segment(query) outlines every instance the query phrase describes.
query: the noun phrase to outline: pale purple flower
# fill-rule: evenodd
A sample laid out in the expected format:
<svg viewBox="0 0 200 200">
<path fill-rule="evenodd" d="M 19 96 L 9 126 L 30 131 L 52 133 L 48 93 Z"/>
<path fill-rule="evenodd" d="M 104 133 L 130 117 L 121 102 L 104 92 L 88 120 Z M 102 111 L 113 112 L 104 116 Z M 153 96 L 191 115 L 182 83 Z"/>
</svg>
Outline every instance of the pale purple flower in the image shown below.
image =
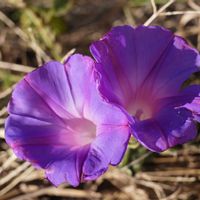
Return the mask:
<svg viewBox="0 0 200 200">
<path fill-rule="evenodd" d="M 134 28 L 130 26 L 120 26 L 114 28 L 100 40 L 92 44 L 90 48 L 92 54 L 96 60 L 96 67 L 101 75 L 100 93 L 113 103 L 120 106 L 122 110 L 126 111 L 129 117 L 130 122 L 132 125 L 131 131 L 135 138 L 142 144 L 150 150 L 158 152 L 163 151 L 175 145 L 184 143 L 194 138 L 197 132 L 194 120 L 200 122 L 200 85 L 189 86 L 182 89 L 183 82 L 188 79 L 192 73 L 199 71 L 200 61 L 200 56 L 198 51 L 188 45 L 183 38 L 176 36 L 170 31 L 157 26 L 148 26 L 150 27 L 141 26 Z"/>
<path fill-rule="evenodd" d="M 129 129 L 129 123 L 125 114 L 117 107 L 105 101 L 98 91 L 99 75 L 94 69 L 94 63 L 91 58 L 77 54 L 75 54 L 68 59 L 64 64 L 54 61 L 47 63 L 41 67 L 25 76 L 23 80 L 18 83 L 12 95 L 8 108 L 9 116 L 6 122 L 6 141 L 12 148 L 17 156 L 32 163 L 34 166 L 45 169 L 46 176 L 53 184 L 58 185 L 64 182 L 67 182 L 76 187 L 82 181 L 95 179 L 106 171 L 109 165 L 117 165 L 121 160 L 126 148 L 130 136 Z"/>
</svg>

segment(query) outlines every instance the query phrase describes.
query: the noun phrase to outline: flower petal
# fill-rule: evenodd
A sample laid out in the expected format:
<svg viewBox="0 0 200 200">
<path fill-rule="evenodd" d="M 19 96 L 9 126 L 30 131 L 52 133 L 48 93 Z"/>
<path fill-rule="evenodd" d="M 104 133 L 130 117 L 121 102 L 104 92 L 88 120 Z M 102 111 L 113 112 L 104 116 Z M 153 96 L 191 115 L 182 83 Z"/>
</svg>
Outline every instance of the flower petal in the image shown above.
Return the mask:
<svg viewBox="0 0 200 200">
<path fill-rule="evenodd" d="M 193 116 L 194 120 L 200 122 L 200 85 L 193 85 L 186 87 L 186 88 L 175 96 L 169 97 L 163 99 L 159 99 L 157 102 L 157 105 L 161 105 L 161 107 L 170 106 L 172 106 L 178 108 L 185 108 L 191 112 Z"/>
<path fill-rule="evenodd" d="M 169 48 L 168 52 L 165 53 L 155 69 L 151 76 L 147 82 L 148 87 L 152 88 L 153 89 L 152 93 L 157 96 L 162 97 L 170 96 L 172 95 L 176 95 L 180 90 L 180 88 L 184 81 L 188 79 L 192 74 L 193 73 L 199 71 L 197 64 L 197 62 L 199 54 L 196 50 L 190 47 L 183 38 L 176 36 L 174 36 L 171 46 Z"/>
<path fill-rule="evenodd" d="M 28 74 L 24 79 L 31 88 L 38 94 L 45 102 L 59 117 L 66 118 L 70 118 L 73 116 L 79 116 L 75 107 L 73 98 L 71 93 L 70 84 L 68 81 L 65 71 L 65 67 L 61 63 L 54 61 L 52 61 L 45 64 L 37 70 L 33 71 L 33 72 Z"/>
<path fill-rule="evenodd" d="M 54 122 L 58 123 L 62 122 L 62 121 L 57 114 L 57 111 L 54 111 L 41 96 L 36 93 L 24 79 L 17 84 L 12 94 L 12 96 L 9 102 L 8 108 L 8 112 L 11 114 L 25 116 L 30 117 L 44 121 L 49 122 Z"/>
<path fill-rule="evenodd" d="M 47 169 L 46 170 L 46 175 L 49 180 L 57 186 L 61 184 L 62 183 L 67 182 L 71 184 L 73 187 L 78 186 L 81 180 L 82 172 L 82 166 L 88 151 L 89 146 L 85 146 L 75 151 L 72 151 L 70 155 L 67 156 L 60 160 L 56 161 L 49 165 Z"/>
<path fill-rule="evenodd" d="M 188 111 L 184 108 L 178 108 L 176 109 L 168 107 L 166 108 L 165 108 L 154 118 L 142 121 L 136 122 L 133 126 L 133 134 L 138 141 L 146 147 L 151 150 L 157 152 L 163 151 L 178 144 L 182 144 L 191 140 L 196 136 L 197 132 L 196 127 L 192 119 L 192 117 L 191 112 Z"/>
<path fill-rule="evenodd" d="M 14 150 L 17 155 L 22 159 L 27 160 L 38 167 L 45 168 L 48 164 L 48 163 L 61 158 L 66 155 L 70 153 L 71 148 L 76 147 L 77 142 L 75 136 L 74 138 L 75 133 L 70 132 L 67 128 L 55 123 L 55 124 L 43 121 L 25 116 L 16 115 L 12 115 L 8 117 L 5 125 L 6 133 L 6 141 Z"/>
<path fill-rule="evenodd" d="M 83 175 L 85 180 L 91 180 L 95 179 L 107 170 L 109 164 L 114 165 L 118 165 L 121 160 L 125 152 L 130 136 L 129 131 L 129 127 L 120 126 L 116 127 L 116 126 L 103 125 L 103 126 L 98 127 L 98 134 L 95 140 L 91 145 L 88 155 L 85 162 L 83 166 Z"/>
<path fill-rule="evenodd" d="M 128 121 L 126 115 L 119 108 L 114 105 L 108 103 L 101 95 L 98 91 L 96 82 L 99 77 L 97 73 L 94 69 L 94 62 L 91 58 L 87 56 L 83 56 L 79 54 L 76 54 L 68 59 L 65 65 L 67 73 L 68 78 L 71 84 L 71 90 L 73 94 L 75 104 L 78 109 L 79 114 L 84 117 L 92 121 L 97 124 L 101 124 L 122 125 L 127 125 Z"/>
<path fill-rule="evenodd" d="M 92 44 L 90 48 L 92 54 L 98 63 L 96 67 L 102 75 L 101 92 L 110 100 L 114 102 L 119 103 L 124 107 L 127 108 L 129 103 L 134 101 L 137 95 L 138 91 L 148 93 L 151 91 L 152 96 L 161 97 L 169 96 L 178 92 L 181 85 L 192 73 L 198 70 L 197 66 L 198 52 L 187 45 L 185 41 L 182 38 L 175 36 L 169 31 L 160 27 L 154 26 L 147 27 L 141 26 L 134 28 L 130 26 L 122 26 L 114 28 L 100 40 Z"/>
<path fill-rule="evenodd" d="M 192 112 L 192 114 L 194 118 L 194 120 L 198 121 L 200 124 L 200 85 L 193 85 L 188 87 L 183 91 L 182 96 L 184 95 L 185 99 L 186 98 L 189 96 L 193 96 L 192 101 L 188 101 L 186 102 L 185 100 L 185 104 L 182 107 L 187 109 Z"/>
</svg>

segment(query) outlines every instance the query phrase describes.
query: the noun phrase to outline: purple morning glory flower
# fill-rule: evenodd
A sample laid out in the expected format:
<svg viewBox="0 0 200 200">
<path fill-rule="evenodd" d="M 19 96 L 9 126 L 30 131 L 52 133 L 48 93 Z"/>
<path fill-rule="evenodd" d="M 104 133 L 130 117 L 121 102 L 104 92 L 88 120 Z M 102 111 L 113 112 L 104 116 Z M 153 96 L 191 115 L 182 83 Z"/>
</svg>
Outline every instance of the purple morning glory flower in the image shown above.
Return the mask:
<svg viewBox="0 0 200 200">
<path fill-rule="evenodd" d="M 98 91 L 99 77 L 98 73 L 94 69 L 94 62 L 91 58 L 77 54 L 75 54 L 68 59 L 64 64 L 54 61 L 47 63 L 41 67 L 25 76 L 23 80 L 18 83 L 12 95 L 8 108 L 9 116 L 6 122 L 6 140 L 19 158 L 29 161 L 35 166 L 45 169 L 46 176 L 53 184 L 58 185 L 64 182 L 67 182 L 74 186 L 85 180 L 91 180 L 95 179 L 107 170 L 109 164 L 116 165 L 120 162 L 125 151 L 130 136 L 129 127 L 129 123 L 125 114 L 117 107 L 105 101 Z"/>
<path fill-rule="evenodd" d="M 192 73 L 199 71 L 200 61 L 200 56 L 198 51 L 188 45 L 183 38 L 176 36 L 168 30 L 157 26 L 148 26 L 150 27 L 141 26 L 134 28 L 130 26 L 120 26 L 114 28 L 100 40 L 92 44 L 90 48 L 92 54 L 96 60 L 96 67 L 101 75 L 100 93 L 110 101 L 118 105 L 128 113 L 131 124 L 132 133 L 137 140 L 146 147 L 151 150 L 157 152 L 163 151 L 175 145 L 184 143 L 196 137 L 197 131 L 194 120 L 200 122 L 200 85 L 193 85 L 182 89 L 183 82 L 188 79 Z"/>
</svg>

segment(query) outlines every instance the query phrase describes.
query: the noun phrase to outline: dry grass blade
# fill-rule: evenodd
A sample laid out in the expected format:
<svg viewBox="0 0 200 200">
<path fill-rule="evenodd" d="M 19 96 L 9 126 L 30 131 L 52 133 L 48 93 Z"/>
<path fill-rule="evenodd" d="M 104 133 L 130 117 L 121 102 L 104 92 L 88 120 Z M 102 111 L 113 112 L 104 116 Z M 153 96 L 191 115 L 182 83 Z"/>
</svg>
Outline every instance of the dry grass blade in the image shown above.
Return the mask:
<svg viewBox="0 0 200 200">
<path fill-rule="evenodd" d="M 200 29 L 199 30 L 197 40 L 197 47 L 200 51 Z M 198 26 L 200 27 L 200 17 L 198 20 Z"/>
<path fill-rule="evenodd" d="M 200 6 L 196 4 L 193 0 L 188 0 L 188 5 L 193 9 L 199 11 L 200 10 Z"/>
<path fill-rule="evenodd" d="M 39 169 L 36 170 L 23 180 L 25 181 L 23 182 L 29 182 L 35 180 L 40 180 L 45 178 L 45 174 L 44 170 L 37 170 Z"/>
<path fill-rule="evenodd" d="M 4 118 L 0 118 L 0 126 L 4 125 L 6 119 Z"/>
<path fill-rule="evenodd" d="M 16 160 L 16 157 L 13 153 L 0 168 L 0 173 L 1 175 L 2 171 L 9 167 L 12 163 L 13 162 Z"/>
<path fill-rule="evenodd" d="M 175 192 L 168 196 L 164 198 L 159 199 L 161 200 L 173 200 L 177 199 L 177 198 L 181 191 L 181 187 L 179 187 Z"/>
<path fill-rule="evenodd" d="M 15 26 L 14 22 L 7 17 L 3 12 L 0 12 L 0 20 L 4 22 L 7 26 L 11 28 L 15 27 Z"/>
<path fill-rule="evenodd" d="M 8 108 L 4 107 L 0 110 L 0 117 L 6 114 L 7 113 L 7 109 Z"/>
<path fill-rule="evenodd" d="M 192 15 L 190 14 L 200 15 L 200 10 L 198 11 L 189 10 L 187 11 L 178 11 L 164 12 L 159 14 L 159 15 L 164 16 L 180 15 Z"/>
<path fill-rule="evenodd" d="M 4 129 L 2 127 L 0 130 L 0 139 L 4 139 Z"/>
<path fill-rule="evenodd" d="M 31 165 L 30 167 L 18 176 L 9 184 L 0 191 L 0 196 L 2 196 L 12 189 L 13 188 L 19 183 L 27 176 L 32 172 L 34 171 L 34 169 Z"/>
<path fill-rule="evenodd" d="M 139 184 L 145 186 L 154 190 L 159 200 L 160 199 L 165 198 L 166 196 L 166 195 L 163 189 L 159 184 L 149 181 L 137 180 L 137 184 Z"/>
<path fill-rule="evenodd" d="M 121 170 L 127 169 L 128 168 L 134 165 L 139 163 L 149 156 L 150 155 L 153 153 L 149 151 L 149 152 L 146 153 L 141 156 L 137 159 L 134 160 L 128 164 L 121 168 Z"/>
<path fill-rule="evenodd" d="M 41 189 L 38 191 L 23 195 L 21 195 L 15 198 L 9 199 L 12 200 L 25 200 L 34 198 L 39 197 L 44 195 L 55 196 L 63 197 L 74 198 L 88 198 L 93 200 L 97 199 L 101 199 L 101 195 L 100 193 L 84 191 L 83 190 L 71 189 L 65 189 L 52 187 L 48 187 L 48 188 Z"/>
<path fill-rule="evenodd" d="M 0 69 L 11 70 L 15 71 L 20 72 L 28 73 L 34 70 L 35 68 L 27 66 L 17 64 L 11 63 L 0 61 Z"/>
<path fill-rule="evenodd" d="M 190 169 L 184 168 L 186 169 L 181 168 L 181 169 L 172 170 L 162 171 L 153 171 L 145 172 L 148 174 L 154 176 L 158 175 L 159 176 L 174 176 L 179 175 L 177 176 L 192 175 L 200 175 L 200 169 Z"/>
<path fill-rule="evenodd" d="M 127 23 L 133 26 L 135 26 L 136 22 L 135 22 L 130 9 L 129 6 L 125 6 L 123 9 L 124 14 L 126 18 Z"/>
<path fill-rule="evenodd" d="M 18 167 L 16 169 L 12 171 L 6 176 L 0 179 L 0 185 L 2 185 L 6 183 L 15 177 L 21 172 L 25 170 L 30 164 L 26 162 L 24 163 Z"/>
<path fill-rule="evenodd" d="M 49 61 L 50 59 L 50 58 L 41 48 L 35 41 L 30 41 L 29 37 L 28 36 L 23 30 L 18 27 L 16 27 L 14 22 L 7 17 L 4 13 L 0 11 L 0 20 L 5 23 L 8 27 L 13 29 L 16 35 L 17 35 L 24 41 L 34 50 L 37 55 L 38 55 L 39 52 L 39 56 L 46 61 Z"/>
<path fill-rule="evenodd" d="M 72 49 L 68 52 L 67 53 L 61 60 L 61 63 L 65 63 L 63 62 L 67 60 L 67 58 L 68 58 L 73 54 L 75 53 L 76 49 L 74 48 Z"/>
<path fill-rule="evenodd" d="M 14 85 L 8 88 L 2 92 L 0 94 L 0 99 L 2 99 L 8 96 L 9 95 L 10 95 L 14 88 L 16 84 L 14 84 Z"/>
<path fill-rule="evenodd" d="M 151 4 L 153 9 L 153 13 L 156 13 L 157 12 L 157 8 L 156 5 L 155 0 L 151 0 Z"/>
<path fill-rule="evenodd" d="M 176 183 L 174 182 L 182 183 L 180 182 L 185 183 L 191 183 L 196 181 L 197 180 L 196 177 L 191 177 L 175 176 L 164 176 L 154 175 L 150 175 L 147 173 L 143 172 L 136 174 L 136 179 L 139 180 L 143 179 L 142 180 L 154 182 L 154 181 L 157 182 L 169 182 Z"/>
<path fill-rule="evenodd" d="M 143 24 L 146 26 L 150 25 L 159 15 L 161 13 L 165 10 L 172 4 L 176 1 L 175 0 L 171 0 L 169 1 L 164 5 L 155 13 Z"/>
</svg>

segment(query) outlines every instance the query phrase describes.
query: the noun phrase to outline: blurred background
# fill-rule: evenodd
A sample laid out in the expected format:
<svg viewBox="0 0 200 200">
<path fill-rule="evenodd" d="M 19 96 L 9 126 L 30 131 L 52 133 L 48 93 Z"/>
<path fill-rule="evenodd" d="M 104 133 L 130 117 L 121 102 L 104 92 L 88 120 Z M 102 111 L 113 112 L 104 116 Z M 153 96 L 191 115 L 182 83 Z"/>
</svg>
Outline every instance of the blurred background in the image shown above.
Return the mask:
<svg viewBox="0 0 200 200">
<path fill-rule="evenodd" d="M 109 200 L 200 200 L 200 137 L 198 136 L 194 141 L 181 146 L 178 146 L 160 154 L 152 153 L 145 149 L 133 140 L 129 143 L 129 148 L 121 164 L 117 167 L 113 168 L 111 167 L 107 173 L 95 181 L 81 184 L 78 188 L 73 188 L 66 184 L 61 185 L 57 188 L 53 187 L 44 177 L 43 172 L 35 169 L 26 162 L 22 162 L 15 157 L 4 140 L 4 121 L 7 115 L 6 107 L 11 93 L 15 85 L 24 75 L 40 65 L 44 62 L 52 59 L 61 60 L 65 56 L 75 51 L 80 53 L 89 54 L 88 48 L 90 43 L 98 39 L 112 27 L 118 25 L 129 24 L 134 26 L 144 24 L 161 25 L 184 37 L 194 47 L 200 50 L 200 0 L 165 0 L 1 0 L 0 3 L 0 200 L 60 200 L 89 199 L 94 200 L 98 199 Z M 196 74 L 190 78 L 190 82 L 200 83 L 200 74 Z"/>
</svg>

